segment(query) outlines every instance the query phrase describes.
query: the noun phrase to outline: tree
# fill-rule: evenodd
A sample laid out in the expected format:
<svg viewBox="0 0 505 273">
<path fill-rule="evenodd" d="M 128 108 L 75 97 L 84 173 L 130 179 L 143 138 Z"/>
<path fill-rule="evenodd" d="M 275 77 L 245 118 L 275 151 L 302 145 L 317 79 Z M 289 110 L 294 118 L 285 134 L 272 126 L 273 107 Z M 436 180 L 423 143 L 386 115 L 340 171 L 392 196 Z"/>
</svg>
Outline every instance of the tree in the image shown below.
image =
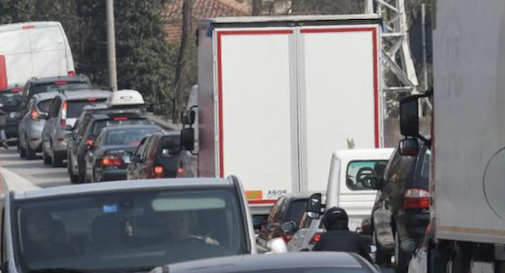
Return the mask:
<svg viewBox="0 0 505 273">
<path fill-rule="evenodd" d="M 8 24 L 13 23 L 30 21 L 33 16 L 35 12 L 35 4 L 33 0 L 0 0 L 0 24 Z"/>
</svg>

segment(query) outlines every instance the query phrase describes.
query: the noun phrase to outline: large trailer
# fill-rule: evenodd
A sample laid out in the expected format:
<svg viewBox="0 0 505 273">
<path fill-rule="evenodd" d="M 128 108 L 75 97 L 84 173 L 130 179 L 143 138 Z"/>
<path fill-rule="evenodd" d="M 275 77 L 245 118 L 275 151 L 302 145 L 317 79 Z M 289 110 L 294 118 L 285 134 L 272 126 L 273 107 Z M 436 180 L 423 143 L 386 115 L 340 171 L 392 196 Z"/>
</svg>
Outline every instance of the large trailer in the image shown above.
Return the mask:
<svg viewBox="0 0 505 273">
<path fill-rule="evenodd" d="M 495 272 L 504 272 L 505 250 L 505 56 L 505 2 L 501 0 L 475 1 L 468 0 L 444 0 L 437 3 L 436 26 L 434 33 L 434 106 L 432 140 L 432 167 L 431 184 L 433 241 L 430 245 L 430 253 L 435 262 L 430 270 L 443 270 L 449 265 L 450 272 L 469 272 L 472 261 L 495 262 Z M 419 137 L 416 125 L 417 120 L 418 97 L 412 97 L 403 100 L 401 104 L 403 135 Z M 407 139 L 401 146 L 405 147 L 410 146 Z"/>
<path fill-rule="evenodd" d="M 238 175 L 244 183 L 249 202 L 255 214 L 265 214 L 278 197 L 288 192 L 325 191 L 332 151 L 349 148 L 378 148 L 383 146 L 381 63 L 381 36 L 380 19 L 375 15 L 347 15 L 343 16 L 308 16 L 224 18 L 200 20 L 198 35 L 198 123 L 199 141 L 198 175 L 206 177 L 225 177 L 230 174 Z"/>
</svg>

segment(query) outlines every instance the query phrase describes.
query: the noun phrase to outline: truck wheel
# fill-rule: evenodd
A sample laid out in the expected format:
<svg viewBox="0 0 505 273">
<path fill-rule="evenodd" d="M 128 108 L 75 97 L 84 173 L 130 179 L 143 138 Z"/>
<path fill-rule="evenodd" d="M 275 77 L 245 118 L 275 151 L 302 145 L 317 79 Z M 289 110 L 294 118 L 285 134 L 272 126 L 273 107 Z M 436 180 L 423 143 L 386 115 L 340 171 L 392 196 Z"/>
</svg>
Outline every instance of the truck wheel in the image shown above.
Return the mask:
<svg viewBox="0 0 505 273">
<path fill-rule="evenodd" d="M 471 271 L 472 257 L 472 251 L 471 244 L 467 243 L 457 243 L 454 253 L 454 256 L 452 260 L 451 272 L 454 273 L 470 273 Z"/>
<path fill-rule="evenodd" d="M 409 254 L 402 250 L 401 248 L 401 244 L 398 232 L 396 232 L 395 235 L 395 247 L 394 251 L 395 265 L 395 272 L 398 273 L 407 273 L 408 267 L 409 258 Z"/>
<path fill-rule="evenodd" d="M 36 158 L 36 151 L 32 149 L 31 148 L 29 144 L 30 143 L 25 143 L 27 144 L 26 147 L 27 145 L 25 152 L 26 150 L 25 154 L 26 152 L 26 157 L 28 160 L 32 160 Z"/>
</svg>

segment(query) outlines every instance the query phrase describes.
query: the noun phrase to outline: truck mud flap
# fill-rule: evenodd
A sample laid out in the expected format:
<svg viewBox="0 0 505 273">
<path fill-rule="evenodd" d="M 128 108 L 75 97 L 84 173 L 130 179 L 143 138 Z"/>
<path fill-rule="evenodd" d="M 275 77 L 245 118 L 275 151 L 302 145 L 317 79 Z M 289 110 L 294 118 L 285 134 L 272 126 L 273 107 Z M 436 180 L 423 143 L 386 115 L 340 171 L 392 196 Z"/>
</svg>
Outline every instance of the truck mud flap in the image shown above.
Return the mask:
<svg viewBox="0 0 505 273">
<path fill-rule="evenodd" d="M 393 250 L 395 245 L 393 233 L 391 227 L 391 214 L 388 210 L 382 209 L 377 209 L 374 214 L 374 226 L 376 237 L 377 242 L 383 249 L 388 250 Z"/>
</svg>

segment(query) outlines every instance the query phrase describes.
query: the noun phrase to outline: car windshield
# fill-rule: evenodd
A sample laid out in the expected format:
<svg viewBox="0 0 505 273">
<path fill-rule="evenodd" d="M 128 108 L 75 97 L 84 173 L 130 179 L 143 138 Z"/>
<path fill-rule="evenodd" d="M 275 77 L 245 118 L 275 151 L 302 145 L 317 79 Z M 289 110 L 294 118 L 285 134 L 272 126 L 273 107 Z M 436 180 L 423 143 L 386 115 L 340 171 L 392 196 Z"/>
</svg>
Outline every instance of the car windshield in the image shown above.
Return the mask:
<svg viewBox="0 0 505 273">
<path fill-rule="evenodd" d="M 286 217 L 286 221 L 294 221 L 295 223 L 299 223 L 307 208 L 307 205 L 308 199 L 301 199 L 293 202 L 292 203 L 289 208 Z"/>
<path fill-rule="evenodd" d="M 81 114 L 82 110 L 85 106 L 98 103 L 105 102 L 105 99 L 99 99 L 93 100 L 91 99 L 89 100 L 88 100 L 68 101 L 67 114 L 67 118 L 77 118 Z"/>
<path fill-rule="evenodd" d="M 101 132 L 103 128 L 110 126 L 123 125 L 148 125 L 152 124 L 152 122 L 146 119 L 140 118 L 131 119 L 127 118 L 119 117 L 114 119 L 108 120 L 100 120 L 96 122 L 95 123 L 93 129 L 93 135 L 96 136 Z"/>
<path fill-rule="evenodd" d="M 31 96 L 35 95 L 36 94 L 50 92 L 56 92 L 60 90 L 66 90 L 70 91 L 77 90 L 88 89 L 92 87 L 87 83 L 83 82 L 68 82 L 63 81 L 59 82 L 42 84 L 38 84 L 33 87 L 33 91 L 31 92 Z"/>
<path fill-rule="evenodd" d="M 135 146 L 139 145 L 140 141 L 147 135 L 157 132 L 161 131 L 161 128 L 126 128 L 113 130 L 108 131 L 105 140 L 105 145 L 130 145 Z"/>
<path fill-rule="evenodd" d="M 4 105 L 4 107 L 7 106 L 17 106 L 20 102 L 22 94 L 23 93 L 17 92 L 12 92 L 8 90 L 6 91 L 0 92 L 0 103 L 1 101 Z"/>
<path fill-rule="evenodd" d="M 20 201 L 15 202 L 13 228 L 19 244 L 16 244 L 16 257 L 27 271 L 61 268 L 72 270 L 87 270 L 105 272 L 118 272 L 148 270 L 158 265 L 197 259 L 246 253 L 244 225 L 241 220 L 239 206 L 234 189 L 230 187 L 200 188 L 183 189 L 128 191 L 124 190 L 105 193 L 83 194 L 73 196 Z"/>
</svg>

